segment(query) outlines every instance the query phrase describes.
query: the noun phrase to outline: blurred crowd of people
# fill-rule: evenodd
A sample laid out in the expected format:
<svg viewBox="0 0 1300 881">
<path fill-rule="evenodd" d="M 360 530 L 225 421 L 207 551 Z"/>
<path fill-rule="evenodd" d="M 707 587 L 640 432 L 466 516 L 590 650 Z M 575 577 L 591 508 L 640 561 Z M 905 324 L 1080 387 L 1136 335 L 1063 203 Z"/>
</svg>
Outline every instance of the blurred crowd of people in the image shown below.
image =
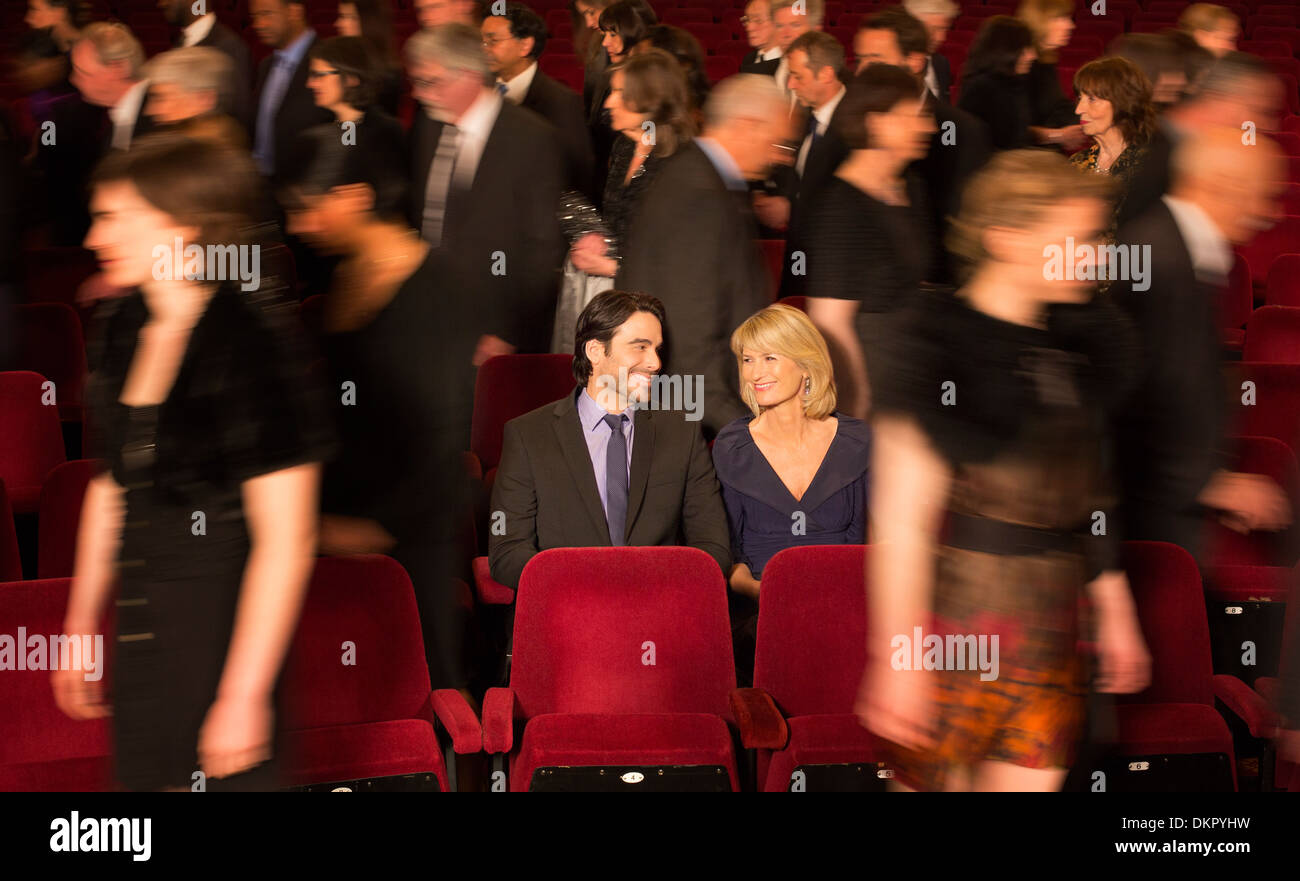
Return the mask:
<svg viewBox="0 0 1300 881">
<path fill-rule="evenodd" d="M 1086 691 L 1139 692 L 1151 671 L 1117 549 L 1125 539 L 1171 540 L 1197 555 L 1207 510 L 1243 531 L 1289 529 L 1290 501 L 1270 480 L 1225 469 L 1217 306 L 1234 248 L 1279 219 L 1286 160 L 1267 136 L 1282 114 L 1282 85 L 1261 60 L 1235 50 L 1240 25 L 1228 9 L 1197 2 L 1167 34 L 1126 34 L 1074 73 L 1075 102 L 1064 95 L 1056 64 L 1074 29 L 1075 0 L 1023 0 L 1017 15 L 986 18 L 968 52 L 956 102 L 943 42 L 959 8 L 950 0 L 908 0 L 865 16 L 848 51 L 822 27 L 822 0 L 751 0 L 741 18 L 751 48 L 738 75 L 710 85 L 700 41 L 640 0 L 575 0 L 571 7 L 581 94 L 538 67 L 549 37 L 543 17 L 522 3 L 414 0 L 419 29 L 397 49 L 389 0 L 340 1 L 334 38 L 310 28 L 307 0 L 248 0 L 249 24 L 270 53 L 255 70 L 242 37 L 188 0 L 158 0 L 177 47 L 149 58 L 125 24 L 86 20 L 77 0 L 34 0 L 11 59 L 26 98 L 7 132 L 4 282 L 15 281 L 22 230 L 39 228 L 47 245 L 85 245 L 101 263 L 81 294 L 95 309 L 89 450 L 105 464 L 86 498 L 67 632 L 92 632 L 118 578 L 119 630 L 146 636 L 120 645 L 115 711 L 121 780 L 138 789 L 188 785 L 192 743 L 215 775 L 252 788 L 266 785 L 275 685 L 315 553 L 390 553 L 405 566 L 417 591 L 433 687 L 476 688 L 473 631 L 452 579 L 468 580 L 475 531 L 486 541 L 493 579 L 515 588 L 530 557 L 553 546 L 690 544 L 711 554 L 730 585 L 738 670 L 747 675 L 765 562 L 790 545 L 871 542 L 872 636 L 859 713 L 892 747 L 900 782 L 922 787 L 1060 788 L 1085 724 Z M 495 354 L 573 353 L 574 392 L 508 424 L 490 499 L 475 499 L 459 455 L 468 446 L 477 368 Z M 971 677 L 903 675 L 889 665 L 891 636 L 935 619 L 958 633 L 1003 632 L 1002 685 L 992 690 Z M 159 279 L 155 248 L 172 243 L 263 248 L 262 283 L 253 294 L 211 276 Z M 1045 249 L 1065 243 L 1146 248 L 1149 289 L 1089 257 L 1066 279 L 1045 272 Z M 638 406 L 660 372 L 701 382 L 702 420 Z M 59 700 L 74 715 L 104 712 L 104 695 L 64 676 Z M 323 294 L 318 335 L 304 339 L 293 301 Z M 758 239 L 784 239 L 778 279 L 768 270 Z M 207 511 L 208 538 L 198 551 L 187 537 L 193 511 Z M 1074 652 L 1083 626 L 1095 627 L 1096 665 Z"/>
</svg>

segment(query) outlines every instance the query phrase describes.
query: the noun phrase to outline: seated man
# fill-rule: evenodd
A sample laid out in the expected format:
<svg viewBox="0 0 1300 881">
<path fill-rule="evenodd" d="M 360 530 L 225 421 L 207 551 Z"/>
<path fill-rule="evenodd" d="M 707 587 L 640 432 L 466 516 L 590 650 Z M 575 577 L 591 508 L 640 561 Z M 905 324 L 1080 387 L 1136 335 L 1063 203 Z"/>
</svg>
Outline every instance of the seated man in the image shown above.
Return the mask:
<svg viewBox="0 0 1300 881">
<path fill-rule="evenodd" d="M 686 412 L 646 408 L 659 363 L 665 311 L 658 298 L 612 290 L 595 297 L 577 318 L 573 372 L 579 384 L 571 394 L 506 423 L 502 455 L 493 490 L 489 551 L 491 575 L 498 582 L 516 589 L 525 565 L 537 552 L 556 547 L 685 545 L 699 548 L 714 558 L 724 574 L 730 571 L 729 533 L 715 473 L 698 422 L 688 420 Z"/>
</svg>

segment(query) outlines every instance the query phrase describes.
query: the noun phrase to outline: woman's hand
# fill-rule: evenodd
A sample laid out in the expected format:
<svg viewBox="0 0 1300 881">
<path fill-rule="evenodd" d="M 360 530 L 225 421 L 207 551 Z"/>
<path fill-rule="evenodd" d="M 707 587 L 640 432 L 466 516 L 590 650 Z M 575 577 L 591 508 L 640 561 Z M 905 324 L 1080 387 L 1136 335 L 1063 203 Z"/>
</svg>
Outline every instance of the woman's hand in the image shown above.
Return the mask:
<svg viewBox="0 0 1300 881">
<path fill-rule="evenodd" d="M 1151 661 L 1135 614 L 1131 611 L 1102 612 L 1098 625 L 1098 673 L 1095 687 L 1099 692 L 1128 694 L 1143 691 L 1150 683 Z"/>
<path fill-rule="evenodd" d="M 378 553 L 385 553 L 396 544 L 396 540 L 376 521 L 370 519 L 326 514 L 321 517 L 319 532 L 319 552 L 328 555 L 340 555 Z"/>
<path fill-rule="evenodd" d="M 760 590 L 760 581 L 754 578 L 752 572 L 746 563 L 737 563 L 733 567 L 729 580 L 730 587 L 738 593 L 758 599 Z"/>
<path fill-rule="evenodd" d="M 87 720 L 111 716 L 111 708 L 106 699 L 102 679 L 87 680 L 85 670 L 60 668 L 51 673 L 52 687 L 56 704 L 61 711 L 73 719 Z M 63 632 L 72 636 L 92 632 L 97 628 L 71 625 L 65 622 Z"/>
<path fill-rule="evenodd" d="M 246 771 L 271 758 L 272 727 L 274 712 L 269 698 L 223 698 L 219 696 L 210 708 L 199 732 L 198 747 L 199 768 L 209 778 L 218 779 Z"/>
<path fill-rule="evenodd" d="M 888 660 L 869 661 L 864 672 L 855 706 L 855 711 L 861 724 L 877 736 L 908 749 L 917 750 L 932 749 L 935 745 L 934 730 L 933 671 L 894 670 Z"/>
</svg>

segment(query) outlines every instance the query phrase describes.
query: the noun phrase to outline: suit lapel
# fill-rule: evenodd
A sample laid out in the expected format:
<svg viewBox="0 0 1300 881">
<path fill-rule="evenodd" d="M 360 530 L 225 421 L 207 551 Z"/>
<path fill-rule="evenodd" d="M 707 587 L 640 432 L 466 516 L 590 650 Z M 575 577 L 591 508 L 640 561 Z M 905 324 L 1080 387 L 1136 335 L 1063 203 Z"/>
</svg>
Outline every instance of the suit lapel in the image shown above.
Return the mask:
<svg viewBox="0 0 1300 881">
<path fill-rule="evenodd" d="M 556 404 L 554 414 L 553 429 L 565 460 L 594 528 L 594 534 L 603 537 L 600 546 L 609 546 L 609 529 L 594 473 L 572 392 Z M 628 523 L 632 522 L 629 514 Z"/>
<path fill-rule="evenodd" d="M 634 411 L 634 423 L 635 429 L 629 479 L 629 499 L 625 543 L 630 536 L 637 516 L 644 499 L 646 487 L 654 453 L 655 435 L 655 424 L 652 410 L 642 408 Z"/>
</svg>

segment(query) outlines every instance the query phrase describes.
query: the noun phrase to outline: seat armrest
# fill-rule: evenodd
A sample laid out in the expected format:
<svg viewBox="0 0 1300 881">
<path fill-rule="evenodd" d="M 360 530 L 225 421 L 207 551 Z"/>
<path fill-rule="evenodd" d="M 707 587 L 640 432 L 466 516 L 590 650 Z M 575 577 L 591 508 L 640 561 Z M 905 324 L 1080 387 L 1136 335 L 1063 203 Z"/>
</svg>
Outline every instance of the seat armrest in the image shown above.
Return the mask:
<svg viewBox="0 0 1300 881">
<path fill-rule="evenodd" d="M 789 731 L 787 723 L 771 697 L 765 690 L 758 688 L 735 688 L 730 694 L 730 706 L 740 732 L 743 746 L 747 749 L 769 749 L 776 750 L 784 748 L 789 739 Z"/>
</svg>

